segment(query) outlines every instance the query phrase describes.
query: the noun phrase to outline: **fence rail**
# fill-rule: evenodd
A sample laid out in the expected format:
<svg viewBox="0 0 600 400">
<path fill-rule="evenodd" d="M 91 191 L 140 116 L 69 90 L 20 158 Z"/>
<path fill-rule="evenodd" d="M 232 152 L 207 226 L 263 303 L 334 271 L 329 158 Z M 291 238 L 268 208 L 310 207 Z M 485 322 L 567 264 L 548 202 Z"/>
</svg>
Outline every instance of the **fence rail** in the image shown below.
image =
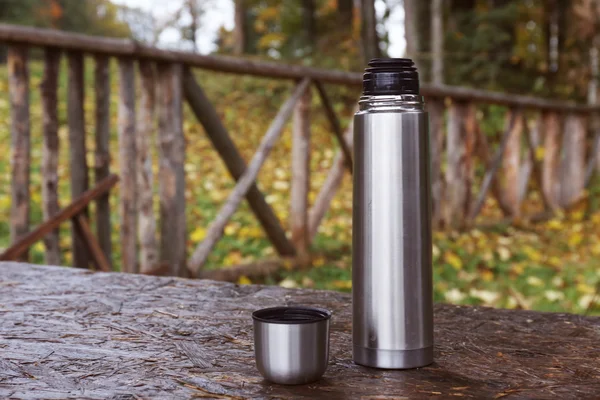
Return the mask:
<svg viewBox="0 0 600 400">
<path fill-rule="evenodd" d="M 303 265 L 319 226 L 346 172 L 352 173 L 352 125 L 344 132 L 323 84 L 360 86 L 362 74 L 219 56 L 210 56 L 153 48 L 130 40 L 102 38 L 56 31 L 0 24 L 0 43 L 7 44 L 11 114 L 12 182 L 11 237 L 13 244 L 1 257 L 27 259 L 26 250 L 39 235 L 40 227 L 30 234 L 29 212 L 30 146 L 28 47 L 44 49 L 44 76 L 41 90 L 43 122 L 43 204 L 46 263 L 59 263 L 57 215 L 66 215 L 72 219 L 74 266 L 88 267 L 92 261 L 103 270 L 111 266 L 109 193 L 103 191 L 94 199 L 97 242 L 90 237 L 88 203 L 79 206 L 76 216 L 58 210 L 57 80 L 61 54 L 68 58 L 68 94 L 67 99 L 72 198 L 76 200 L 89 191 L 90 168 L 97 184 L 110 176 L 108 143 L 110 128 L 109 108 L 110 84 L 109 58 L 118 59 L 119 90 L 118 123 L 120 178 L 120 237 L 123 271 L 151 273 L 159 270 L 172 275 L 206 276 L 201 270 L 211 250 L 223 234 L 223 228 L 245 197 L 277 252 L 283 257 L 295 257 L 294 265 Z M 433 221 L 436 227 L 463 227 L 472 225 L 491 193 L 507 218 L 523 218 L 522 205 L 529 187 L 537 187 L 547 212 L 568 206 L 580 198 L 595 169 L 600 138 L 597 131 L 591 140 L 587 123 L 594 122 L 600 107 L 442 85 L 422 84 L 422 93 L 427 99 L 430 116 L 433 210 Z M 282 106 L 248 165 L 244 160 L 215 109 L 191 71 L 193 67 L 223 72 L 297 81 L 294 91 Z M 182 109 L 186 100 L 232 177 L 238 182 L 205 236 L 188 260 L 186 252 L 185 183 L 185 144 Z M 293 119 L 290 238 L 254 180 L 288 120 Z M 327 178 L 312 207 L 308 203 L 310 152 L 310 96 L 314 86 L 340 148 Z M 83 66 L 86 55 L 95 60 L 95 165 L 87 166 L 85 139 Z M 480 126 L 476 104 L 500 104 L 507 107 L 505 127 L 494 153 Z M 153 195 L 150 137 L 158 137 L 160 217 L 158 224 L 152 209 Z M 475 159 L 482 163 L 486 170 L 481 185 L 475 185 Z M 274 260 L 268 260 L 268 269 L 256 263 L 256 269 L 273 270 Z M 135 76 L 139 75 L 140 97 L 136 99 Z"/>
</svg>

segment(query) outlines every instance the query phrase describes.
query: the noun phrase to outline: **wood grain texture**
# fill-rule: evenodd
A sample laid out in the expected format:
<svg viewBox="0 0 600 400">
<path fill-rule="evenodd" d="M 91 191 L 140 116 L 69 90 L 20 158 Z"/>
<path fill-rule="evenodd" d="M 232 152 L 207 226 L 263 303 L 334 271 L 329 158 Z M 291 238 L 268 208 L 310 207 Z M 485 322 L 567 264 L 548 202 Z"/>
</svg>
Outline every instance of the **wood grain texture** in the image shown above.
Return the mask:
<svg viewBox="0 0 600 400">
<path fill-rule="evenodd" d="M 134 273 L 139 271 L 138 265 L 137 248 L 137 203 L 136 144 L 135 87 L 135 72 L 133 59 L 122 57 L 119 61 L 119 97 L 118 120 L 119 154 L 120 174 L 122 183 L 120 187 L 120 217 L 121 267 L 123 271 Z"/>
<path fill-rule="evenodd" d="M 58 193 L 58 162 L 59 152 L 58 119 L 57 105 L 58 101 L 57 91 L 59 67 L 61 55 L 56 49 L 46 49 L 44 55 L 44 71 L 42 81 L 40 85 L 41 93 L 42 123 L 43 140 L 42 149 L 42 164 L 41 168 L 42 176 L 42 207 L 43 217 L 46 221 L 59 211 Z M 59 229 L 50 233 L 44 238 L 45 250 L 45 263 L 49 265 L 61 265 L 61 257 L 59 241 Z"/>
<path fill-rule="evenodd" d="M 153 207 L 153 189 L 152 156 L 151 147 L 156 137 L 155 102 L 155 71 L 154 64 L 142 60 L 139 64 L 141 91 L 137 122 L 136 139 L 136 150 L 137 158 L 136 162 L 138 206 L 138 236 L 140 247 L 140 272 L 145 273 L 154 269 L 159 263 L 158 243 L 156 238 L 157 228 Z"/>
<path fill-rule="evenodd" d="M 308 201 L 308 195 L 310 187 L 310 138 L 311 134 L 310 129 L 310 120 L 311 92 L 309 86 L 300 98 L 294 109 L 292 127 L 292 143 L 291 166 L 292 170 L 291 179 L 290 202 L 290 221 L 291 239 L 299 254 L 308 254 L 309 248 L 308 215 L 309 204 Z"/>
<path fill-rule="evenodd" d="M 521 157 L 521 139 L 524 123 L 523 115 L 518 111 L 513 111 L 518 113 L 517 117 L 512 126 L 505 149 L 499 174 L 499 178 L 501 183 L 501 194 L 503 199 L 503 203 L 507 206 L 511 217 L 518 217 L 520 214 L 519 189 L 519 184 Z M 505 116 L 505 128 L 511 125 L 511 116 L 510 113 Z"/>
<path fill-rule="evenodd" d="M 188 104 L 198 120 L 202 124 L 209 139 L 224 163 L 230 175 L 237 181 L 245 171 L 247 166 L 245 161 L 220 119 L 219 115 L 190 70 L 185 68 L 183 81 L 184 93 Z M 295 249 L 293 245 L 288 239 L 284 230 L 277 216 L 271 207 L 265 200 L 264 196 L 255 183 L 253 183 L 246 194 L 246 199 L 252 211 L 259 221 L 273 246 L 280 255 L 287 256 L 295 256 Z"/>
<path fill-rule="evenodd" d="M 565 119 L 562 149 L 563 147 L 563 155 L 560 166 L 560 195 L 559 202 L 562 207 L 566 208 L 576 201 L 582 196 L 585 185 L 585 169 L 587 123 L 586 119 L 583 115 L 573 114 L 568 114 Z"/>
<path fill-rule="evenodd" d="M 110 135 L 110 62 L 108 57 L 101 55 L 95 55 L 95 64 L 94 80 L 95 90 L 95 161 L 94 172 L 95 182 L 98 182 L 110 175 L 110 162 L 111 158 L 109 149 Z M 111 229 L 109 194 L 107 193 L 96 200 L 96 231 L 99 244 L 108 262 L 112 265 L 112 256 Z"/>
<path fill-rule="evenodd" d="M 550 203 L 553 210 L 559 208 L 559 182 L 558 178 L 560 159 L 560 138 L 562 133 L 561 126 L 561 119 L 558 114 L 551 112 L 546 112 L 542 114 L 542 125 L 540 129 L 543 140 L 544 152 L 542 164 L 542 188 L 544 195 Z"/>
<path fill-rule="evenodd" d="M 467 216 L 470 211 L 472 199 L 471 191 L 474 173 L 473 153 L 476 135 L 475 124 L 475 114 L 472 106 L 465 103 L 453 103 L 450 107 L 448 113 L 447 143 L 446 147 L 447 153 L 447 166 L 445 178 L 446 196 L 446 204 L 444 208 L 444 220 L 447 225 L 454 228 L 462 228 L 467 220 Z"/>
<path fill-rule="evenodd" d="M 68 54 L 68 92 L 67 105 L 69 136 L 70 162 L 71 190 L 71 199 L 73 201 L 87 190 L 89 186 L 86 140 L 84 101 L 84 58 L 82 53 L 72 52 Z M 87 248 L 84 241 L 76 232 L 76 227 L 73 223 L 72 230 L 73 266 L 80 268 L 89 268 L 90 259 Z M 89 214 L 87 208 L 83 212 L 89 218 Z"/>
<path fill-rule="evenodd" d="M 0 397 L 19 399 L 55 399 L 59 398 L 112 399 L 158 398 L 169 399 L 203 398 L 258 399 L 418 399 L 422 398 L 511 399 L 595 399 L 600 391 L 600 352 L 597 345 L 600 335 L 600 318 L 576 315 L 444 305 L 435 305 L 435 363 L 425 368 L 401 371 L 372 369 L 354 365 L 351 356 L 351 300 L 348 294 L 324 291 L 284 289 L 276 286 L 238 285 L 205 280 L 192 280 L 117 273 L 92 273 L 80 270 L 2 262 L 0 272 L 3 329 L 0 338 Z M 322 380 L 312 384 L 296 386 L 275 385 L 264 381 L 255 367 L 251 313 L 259 308 L 283 305 L 302 305 L 323 307 L 332 310 L 329 365 Z"/>
<path fill-rule="evenodd" d="M 186 240 L 187 236 L 185 212 L 185 174 L 184 170 L 185 152 L 185 140 L 183 132 L 182 109 L 182 66 L 177 64 L 157 64 L 157 85 L 159 130 L 158 134 L 159 146 L 159 182 L 160 204 L 160 253 L 161 261 L 170 265 L 172 275 L 187 274 L 186 263 Z"/>
<path fill-rule="evenodd" d="M 11 188 L 10 235 L 11 243 L 15 243 L 29 232 L 31 200 L 30 195 L 30 174 L 31 152 L 29 92 L 28 48 L 21 46 L 10 46 L 7 57 L 11 127 L 11 152 L 10 156 L 11 172 Z M 25 252 L 21 256 L 21 260 L 27 260 L 29 255 Z"/>
</svg>

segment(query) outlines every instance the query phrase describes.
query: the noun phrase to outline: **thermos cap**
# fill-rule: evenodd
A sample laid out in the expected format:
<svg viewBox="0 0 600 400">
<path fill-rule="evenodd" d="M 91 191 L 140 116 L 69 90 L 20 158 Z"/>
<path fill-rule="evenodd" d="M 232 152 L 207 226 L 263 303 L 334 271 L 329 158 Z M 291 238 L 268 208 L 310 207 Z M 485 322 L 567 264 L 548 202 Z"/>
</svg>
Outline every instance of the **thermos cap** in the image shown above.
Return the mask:
<svg viewBox="0 0 600 400">
<path fill-rule="evenodd" d="M 405 58 L 375 58 L 370 61 L 363 76 L 363 95 L 399 95 L 408 94 L 419 95 L 419 79 L 417 70 L 412 60 Z"/>
</svg>

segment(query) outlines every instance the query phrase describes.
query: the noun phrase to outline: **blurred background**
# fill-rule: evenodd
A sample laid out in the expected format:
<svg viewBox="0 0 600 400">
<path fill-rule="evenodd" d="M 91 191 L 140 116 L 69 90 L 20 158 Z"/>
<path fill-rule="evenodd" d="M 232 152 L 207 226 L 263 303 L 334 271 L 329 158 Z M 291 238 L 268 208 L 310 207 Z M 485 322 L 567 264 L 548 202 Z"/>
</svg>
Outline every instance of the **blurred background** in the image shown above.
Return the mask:
<svg viewBox="0 0 600 400">
<path fill-rule="evenodd" d="M 593 105 L 597 103 L 600 32 L 600 1 L 587 0 L 219 0 L 0 0 L 0 22 L 61 30 L 100 36 L 126 38 L 161 48 L 339 70 L 360 72 L 368 60 L 375 57 L 411 57 L 417 62 L 422 82 Z M 600 313 L 597 288 L 600 283 L 600 241 L 599 180 L 593 175 L 576 199 L 535 222 L 523 216 L 545 209 L 545 198 L 532 177 L 538 164 L 542 164 L 549 145 L 538 122 L 540 115 L 534 110 L 523 113 L 521 125 L 523 132 L 513 143 L 512 157 L 528 172 L 518 213 L 507 213 L 499 193 L 487 197 L 474 223 L 441 223 L 435 228 L 433 253 L 436 301 L 552 311 Z M 194 73 L 246 160 L 250 159 L 278 109 L 290 93 L 290 81 L 198 70 Z M 263 283 L 349 291 L 351 287 L 351 176 L 346 173 L 312 244 L 310 266 L 299 270 L 288 268 L 260 279 L 239 276 L 239 283 Z M 184 117 L 188 253 L 200 242 L 235 184 L 190 110 L 185 106 Z M 207 269 L 227 268 L 275 255 L 274 250 L 246 203 L 242 203 L 208 260 Z M 258 176 L 260 187 L 286 229 L 289 217 L 292 137 L 289 125 Z M 309 202 L 314 202 L 333 164 L 338 147 L 318 96 L 311 95 L 311 175 Z M 488 142 L 490 155 L 498 149 L 508 122 L 506 105 L 473 102 L 469 106 L 480 136 Z M 31 92 L 32 190 L 31 223 L 35 226 L 42 221 L 40 182 L 42 116 L 38 90 Z M 66 101 L 58 101 L 60 160 L 58 169 L 60 204 L 69 203 L 69 184 Z M 361 89 L 355 86 L 327 85 L 327 91 L 344 130 L 348 125 Z M 0 247 L 9 247 L 10 161 L 0 157 Z M 0 145 L 4 154 L 10 153 L 10 127 L 7 70 L 0 65 Z M 114 61 L 111 65 L 111 154 L 118 154 L 117 124 L 118 78 Z M 470 197 L 476 198 L 490 163 L 481 158 L 473 162 Z M 43 71 L 42 52 L 31 51 L 29 64 L 32 88 L 39 88 Z M 66 265 L 72 263 L 70 225 L 62 224 L 60 238 L 61 261 Z M 593 117 L 588 119 L 582 144 L 582 159 L 590 159 L 595 150 Z M 113 215 L 113 267 L 120 270 L 119 215 Z M 91 95 L 85 97 L 86 129 L 93 132 L 95 104 Z M 38 242 L 30 252 L 31 262 L 44 263 L 44 242 Z M 64 59 L 59 77 L 59 99 L 66 99 L 67 77 Z M 442 176 L 449 169 L 445 143 L 437 148 Z M 93 92 L 93 62 L 85 62 L 85 85 Z M 528 152 L 528 127 L 537 134 L 541 144 Z M 503 164 L 506 170 L 499 191 L 518 184 L 508 178 L 509 166 Z M 111 170 L 120 172 L 117 156 L 111 158 Z M 117 210 L 119 191 L 115 190 L 110 202 Z M 94 142 L 89 141 L 88 155 L 93 165 Z M 450 109 L 457 103 L 447 97 L 442 106 Z M 444 125 L 455 114 L 442 115 Z M 473 155 L 484 150 L 477 144 Z M 558 174 L 558 180 L 569 176 Z"/>
</svg>

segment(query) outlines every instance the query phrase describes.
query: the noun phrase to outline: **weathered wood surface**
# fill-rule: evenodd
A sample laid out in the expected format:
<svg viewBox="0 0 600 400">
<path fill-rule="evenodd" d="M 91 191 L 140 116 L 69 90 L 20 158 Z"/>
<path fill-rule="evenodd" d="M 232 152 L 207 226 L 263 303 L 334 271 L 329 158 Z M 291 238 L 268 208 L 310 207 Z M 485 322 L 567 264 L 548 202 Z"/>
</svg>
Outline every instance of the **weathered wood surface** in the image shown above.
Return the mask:
<svg viewBox="0 0 600 400">
<path fill-rule="evenodd" d="M 58 124 L 58 113 L 57 109 L 58 99 L 57 93 L 59 68 L 61 53 L 53 49 L 46 49 L 44 56 L 44 75 L 40 86 L 41 94 L 43 143 L 42 148 L 42 164 L 41 168 L 42 176 L 42 208 L 44 220 L 48 220 L 59 211 L 58 192 L 58 167 L 59 147 Z M 44 240 L 45 248 L 45 263 L 51 265 L 61 265 L 61 258 L 59 240 L 59 233 L 58 229 L 46 236 Z"/>
<path fill-rule="evenodd" d="M 119 62 L 120 91 L 118 115 L 119 161 L 120 165 L 122 185 L 120 187 L 120 232 L 122 267 L 124 272 L 138 272 L 137 251 L 137 182 L 136 165 L 137 161 L 136 150 L 135 83 L 135 71 L 133 58 L 121 58 Z"/>
<path fill-rule="evenodd" d="M 303 255 L 308 254 L 309 250 L 308 214 L 309 204 L 308 196 L 310 188 L 310 165 L 311 153 L 310 142 L 311 134 L 310 123 L 311 91 L 309 86 L 297 103 L 294 109 L 292 129 L 292 144 L 291 165 L 292 171 L 290 197 L 290 221 L 291 239 L 299 254 Z"/>
<path fill-rule="evenodd" d="M 354 365 L 351 359 L 351 315 L 350 296 L 342 293 L 250 285 L 246 286 L 211 281 L 112 273 L 93 273 L 73 268 L 47 267 L 13 263 L 0 263 L 0 312 L 4 321 L 0 337 L 0 397 L 17 399 L 194 398 L 268 399 L 285 398 L 311 399 L 484 398 L 530 399 L 593 399 L 600 393 L 600 319 L 573 315 L 439 305 L 435 306 L 435 364 L 421 369 L 399 371 L 377 370 Z M 321 306 L 333 310 L 329 367 L 321 381 L 304 386 L 279 386 L 264 381 L 254 366 L 251 312 L 259 308 L 284 304 Z"/>
<path fill-rule="evenodd" d="M 153 182 L 151 146 L 154 142 L 156 135 L 155 106 L 155 71 L 154 64 L 147 62 L 139 62 L 139 68 L 141 87 L 140 104 L 138 110 L 136 137 L 136 146 L 137 162 L 136 160 L 138 207 L 138 235 L 140 246 L 140 272 L 147 273 L 156 267 L 159 262 L 158 247 L 156 237 L 156 221 L 153 208 Z"/>
<path fill-rule="evenodd" d="M 362 84 L 362 73 L 322 69 L 297 65 L 291 65 L 216 55 L 202 55 L 197 53 L 162 49 L 145 45 L 135 40 L 110 38 L 71 33 L 62 31 L 4 24 L 0 24 L 0 43 L 20 43 L 38 46 L 57 46 L 65 50 L 89 52 L 114 56 L 126 56 L 183 64 L 187 66 L 222 72 L 295 80 L 307 78 L 321 82 L 353 86 L 357 87 Z M 504 105 L 515 107 L 536 108 L 546 110 L 588 112 L 599 110 L 597 105 L 588 105 L 496 92 L 439 84 L 423 83 L 421 87 L 421 94 L 428 97 L 442 98 L 446 97 L 461 101 L 469 101 Z"/>
<path fill-rule="evenodd" d="M 10 157 L 11 171 L 11 200 L 10 223 L 10 235 L 11 243 L 14 243 L 27 234 L 29 230 L 31 201 L 30 196 L 30 177 L 31 145 L 29 99 L 29 85 L 28 48 L 20 46 L 11 46 L 8 51 L 7 57 L 11 119 L 11 153 Z M 22 253 L 22 260 L 27 260 L 27 253 Z"/>
<path fill-rule="evenodd" d="M 161 261 L 170 265 L 172 275 L 186 274 L 186 228 L 185 205 L 185 173 L 184 169 L 185 153 L 185 140 L 183 131 L 182 76 L 182 66 L 177 64 L 157 64 L 157 100 L 159 133 L 158 131 L 159 153 L 159 184 L 160 206 L 160 253 Z"/>
<path fill-rule="evenodd" d="M 72 201 L 87 190 L 89 186 L 89 181 L 87 159 L 85 114 L 84 107 L 84 58 L 82 53 L 68 53 L 68 91 L 67 106 L 69 137 L 70 163 L 71 189 L 71 197 Z M 72 236 L 73 256 L 73 266 L 86 269 L 89 265 L 90 260 L 86 245 L 82 238 L 76 234 L 76 227 L 73 222 Z M 84 212 L 87 217 L 88 215 L 87 207 Z"/>
<path fill-rule="evenodd" d="M 95 60 L 95 117 L 95 161 L 94 169 L 96 183 L 107 177 L 110 172 L 110 154 L 109 150 L 110 134 L 110 67 L 109 58 L 102 55 L 96 55 Z M 111 226 L 110 213 L 109 194 L 107 193 L 96 200 L 96 230 L 99 244 L 110 264 L 112 260 Z"/>
<path fill-rule="evenodd" d="M 458 102 L 451 105 L 448 112 L 448 130 L 446 146 L 447 150 L 447 166 L 445 178 L 446 196 L 447 203 L 445 207 L 443 220 L 451 227 L 462 227 L 466 223 L 468 214 L 471 208 L 472 198 L 471 190 L 474 174 L 473 154 L 475 141 L 475 111 L 473 105 Z"/>
</svg>

